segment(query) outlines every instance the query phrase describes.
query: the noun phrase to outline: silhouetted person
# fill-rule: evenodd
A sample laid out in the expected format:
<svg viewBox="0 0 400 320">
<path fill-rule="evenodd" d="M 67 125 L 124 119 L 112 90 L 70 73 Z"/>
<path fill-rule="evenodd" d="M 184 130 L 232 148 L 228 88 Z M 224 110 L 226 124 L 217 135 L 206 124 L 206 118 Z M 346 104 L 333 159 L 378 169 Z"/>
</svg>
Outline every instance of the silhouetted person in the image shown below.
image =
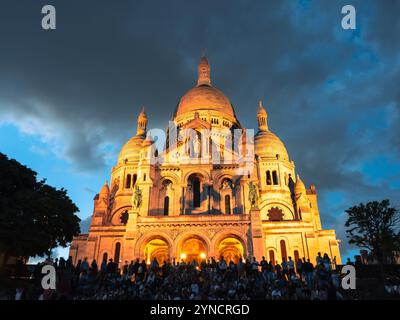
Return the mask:
<svg viewBox="0 0 400 320">
<path fill-rule="evenodd" d="M 108 264 L 107 263 L 106 273 L 109 274 L 115 274 L 116 272 L 115 264 L 114 263 L 112 258 L 110 258 Z"/>
<path fill-rule="evenodd" d="M 354 266 L 354 263 L 349 259 L 351 258 L 347 258 L 347 260 L 346 265 L 350 265 Z"/>
<path fill-rule="evenodd" d="M 303 278 L 303 263 L 301 259 L 299 259 L 301 258 L 297 259 L 296 264 L 296 269 L 298 274 L 300 278 L 301 281 Z M 303 258 L 304 260 L 306 259 L 304 258 Z"/>
<path fill-rule="evenodd" d="M 263 256 L 261 261 L 260 262 L 261 270 L 262 272 L 266 271 L 268 264 L 268 262 L 266 261 L 264 256 Z"/>
<path fill-rule="evenodd" d="M 323 263 L 323 259 L 320 252 L 318 252 L 316 259 L 316 265 L 319 265 Z"/>
<path fill-rule="evenodd" d="M 292 256 L 289 256 L 287 264 L 288 271 L 289 277 L 290 277 L 295 274 L 295 269 L 294 262 L 291 257 Z"/>
<path fill-rule="evenodd" d="M 159 265 L 159 264 L 156 258 L 154 256 L 154 258 L 151 264 L 150 269 L 153 272 L 157 272 Z"/>
<path fill-rule="evenodd" d="M 91 264 L 91 269 L 94 275 L 97 275 L 98 271 L 98 266 L 96 260 L 94 259 Z"/>
</svg>

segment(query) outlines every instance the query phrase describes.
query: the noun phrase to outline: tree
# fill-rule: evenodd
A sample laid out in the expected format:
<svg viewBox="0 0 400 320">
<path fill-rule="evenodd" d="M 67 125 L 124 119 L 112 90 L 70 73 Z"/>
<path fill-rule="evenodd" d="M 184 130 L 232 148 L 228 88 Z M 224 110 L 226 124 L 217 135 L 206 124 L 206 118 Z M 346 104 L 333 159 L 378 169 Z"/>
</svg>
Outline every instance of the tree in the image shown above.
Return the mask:
<svg viewBox="0 0 400 320">
<path fill-rule="evenodd" d="M 399 250 L 400 240 L 399 224 L 400 218 L 398 210 L 390 206 L 389 200 L 384 200 L 380 202 L 376 201 L 367 203 L 366 205 L 362 203 L 357 206 L 352 207 L 347 210 L 348 218 L 345 225 L 348 229 L 345 231 L 348 233 L 349 243 L 370 250 L 373 255 L 381 264 L 386 262 L 388 258 L 392 256 L 393 251 Z"/>
<path fill-rule="evenodd" d="M 0 250 L 9 256 L 21 256 L 50 255 L 52 249 L 58 246 L 67 246 L 74 236 L 80 233 L 79 223 L 80 219 L 74 214 L 80 210 L 69 198 L 65 189 L 57 189 L 46 184 L 46 180 L 37 181 L 37 173 L 16 161 L 0 153 Z"/>
</svg>

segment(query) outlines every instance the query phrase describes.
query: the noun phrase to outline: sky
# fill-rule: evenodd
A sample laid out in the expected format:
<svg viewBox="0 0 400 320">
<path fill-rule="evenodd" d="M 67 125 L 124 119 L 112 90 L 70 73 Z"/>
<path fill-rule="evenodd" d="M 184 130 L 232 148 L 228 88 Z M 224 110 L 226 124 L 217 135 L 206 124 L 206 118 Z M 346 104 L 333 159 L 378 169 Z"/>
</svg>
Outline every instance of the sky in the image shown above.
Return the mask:
<svg viewBox="0 0 400 320">
<path fill-rule="evenodd" d="M 79 206 L 83 232 L 87 229 L 88 221 L 93 209 L 93 198 L 109 176 L 122 145 L 136 132 L 136 118 L 142 106 L 146 107 L 150 128 L 165 128 L 181 96 L 196 83 L 198 58 L 204 51 L 210 63 L 213 83 L 228 96 L 242 125 L 248 128 L 257 128 L 256 114 L 259 100 L 263 101 L 269 116 L 269 128 L 282 139 L 304 183 L 316 185 L 323 228 L 334 228 L 341 243 L 342 258 L 353 257 L 359 250 L 348 245 L 345 231 L 346 209 L 361 202 L 389 199 L 394 206 L 399 207 L 400 175 L 400 0 L 354 0 L 226 1 L 154 1 L 80 1 L 0 0 L 0 151 L 35 170 L 53 186 L 67 188 L 69 196 Z M 56 9 L 56 30 L 42 30 L 41 25 L 41 7 L 51 3 Z M 342 6 L 352 4 L 356 10 L 356 30 L 344 30 L 341 26 Z M 57 254 L 67 256 L 68 249 L 59 249 Z"/>
</svg>

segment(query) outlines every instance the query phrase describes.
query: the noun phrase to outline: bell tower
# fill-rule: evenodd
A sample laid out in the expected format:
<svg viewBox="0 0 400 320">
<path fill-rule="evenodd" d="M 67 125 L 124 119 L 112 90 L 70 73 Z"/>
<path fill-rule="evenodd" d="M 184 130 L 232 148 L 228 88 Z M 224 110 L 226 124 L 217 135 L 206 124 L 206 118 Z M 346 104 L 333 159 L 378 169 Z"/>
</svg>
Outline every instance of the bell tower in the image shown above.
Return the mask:
<svg viewBox="0 0 400 320">
<path fill-rule="evenodd" d="M 258 123 L 259 127 L 259 131 L 268 131 L 268 125 L 267 120 L 268 116 L 266 111 L 262 104 L 262 101 L 259 101 L 259 106 L 257 114 Z"/>
<path fill-rule="evenodd" d="M 138 136 L 142 135 L 146 135 L 147 126 L 148 120 L 147 115 L 144 110 L 144 107 L 142 107 L 142 109 L 138 117 L 137 122 L 137 134 Z"/>
</svg>

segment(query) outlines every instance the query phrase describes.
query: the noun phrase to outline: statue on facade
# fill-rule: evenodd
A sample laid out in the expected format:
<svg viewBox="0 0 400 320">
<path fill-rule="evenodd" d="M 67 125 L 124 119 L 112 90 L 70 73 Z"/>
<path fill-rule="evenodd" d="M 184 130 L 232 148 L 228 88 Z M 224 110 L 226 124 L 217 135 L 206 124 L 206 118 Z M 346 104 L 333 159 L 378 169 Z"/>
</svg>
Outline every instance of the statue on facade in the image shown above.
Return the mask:
<svg viewBox="0 0 400 320">
<path fill-rule="evenodd" d="M 136 186 L 132 197 L 132 205 L 133 209 L 139 209 L 142 203 L 142 192 L 138 186 Z"/>
<path fill-rule="evenodd" d="M 249 184 L 249 189 L 248 200 L 250 201 L 251 207 L 252 209 L 258 207 L 258 193 L 256 185 L 251 182 Z"/>
<path fill-rule="evenodd" d="M 201 143 L 200 139 L 197 134 L 196 134 L 193 139 L 193 149 L 192 156 L 193 158 L 197 158 L 200 157 L 201 149 Z"/>
<path fill-rule="evenodd" d="M 221 189 L 224 190 L 230 189 L 232 188 L 231 183 L 229 179 L 224 179 L 224 181 L 222 183 Z"/>
</svg>

